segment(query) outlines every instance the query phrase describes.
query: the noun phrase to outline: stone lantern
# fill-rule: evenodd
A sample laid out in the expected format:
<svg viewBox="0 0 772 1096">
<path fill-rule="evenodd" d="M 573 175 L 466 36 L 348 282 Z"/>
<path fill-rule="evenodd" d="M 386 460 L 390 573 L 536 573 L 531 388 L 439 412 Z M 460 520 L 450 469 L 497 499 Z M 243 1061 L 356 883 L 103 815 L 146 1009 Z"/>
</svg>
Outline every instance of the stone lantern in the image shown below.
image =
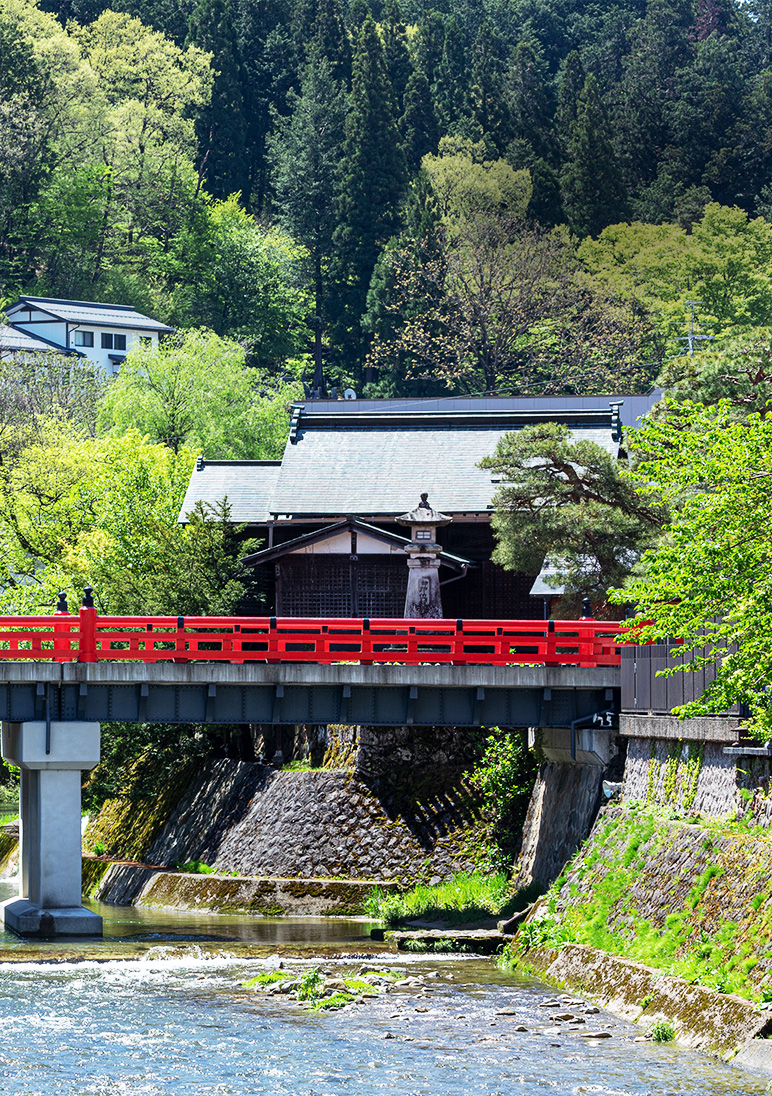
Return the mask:
<svg viewBox="0 0 772 1096">
<path fill-rule="evenodd" d="M 408 555 L 408 565 L 409 571 L 404 614 L 405 618 L 437 619 L 442 617 L 442 610 L 439 577 L 441 547 L 436 541 L 436 529 L 449 523 L 453 519 L 431 508 L 427 493 L 422 493 L 419 505 L 412 511 L 396 518 L 397 523 L 411 528 L 411 544 L 404 549 Z"/>
</svg>

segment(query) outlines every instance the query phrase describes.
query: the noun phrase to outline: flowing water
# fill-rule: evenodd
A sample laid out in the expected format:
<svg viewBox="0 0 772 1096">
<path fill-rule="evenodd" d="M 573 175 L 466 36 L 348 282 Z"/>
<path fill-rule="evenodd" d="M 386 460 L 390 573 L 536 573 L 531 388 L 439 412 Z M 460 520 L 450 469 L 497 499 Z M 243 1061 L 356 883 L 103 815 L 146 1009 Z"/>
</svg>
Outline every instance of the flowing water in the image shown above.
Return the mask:
<svg viewBox="0 0 772 1096">
<path fill-rule="evenodd" d="M 102 906 L 107 937 L 101 942 L 28 944 L 0 934 L 0 1096 L 295 1096 L 563 1096 L 752 1096 L 767 1092 L 767 1082 L 675 1046 L 634 1042 L 641 1030 L 605 1014 L 587 1015 L 587 1027 L 611 1033 L 611 1038 L 588 1040 L 549 1022 L 554 991 L 535 981 L 505 973 L 486 960 L 373 953 L 365 922 L 330 919 L 290 920 L 159 914 Z M 426 974 L 425 985 L 399 988 L 336 1013 L 313 1013 L 286 999 L 243 988 L 242 983 L 276 961 L 279 954 L 287 966 L 359 969 L 362 959 Z"/>
</svg>

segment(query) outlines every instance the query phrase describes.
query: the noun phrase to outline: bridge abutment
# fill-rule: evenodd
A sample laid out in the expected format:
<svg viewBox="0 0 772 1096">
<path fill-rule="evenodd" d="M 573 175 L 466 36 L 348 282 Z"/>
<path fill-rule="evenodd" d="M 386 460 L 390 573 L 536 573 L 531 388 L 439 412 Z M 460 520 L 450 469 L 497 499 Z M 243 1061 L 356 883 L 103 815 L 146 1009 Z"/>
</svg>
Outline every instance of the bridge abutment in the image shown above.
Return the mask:
<svg viewBox="0 0 772 1096">
<path fill-rule="evenodd" d="M 102 918 L 81 905 L 81 771 L 92 769 L 100 760 L 100 723 L 81 721 L 2 723 L 2 757 L 21 770 L 20 803 L 20 895 L 2 904 L 4 926 L 22 936 L 102 935 Z"/>
</svg>

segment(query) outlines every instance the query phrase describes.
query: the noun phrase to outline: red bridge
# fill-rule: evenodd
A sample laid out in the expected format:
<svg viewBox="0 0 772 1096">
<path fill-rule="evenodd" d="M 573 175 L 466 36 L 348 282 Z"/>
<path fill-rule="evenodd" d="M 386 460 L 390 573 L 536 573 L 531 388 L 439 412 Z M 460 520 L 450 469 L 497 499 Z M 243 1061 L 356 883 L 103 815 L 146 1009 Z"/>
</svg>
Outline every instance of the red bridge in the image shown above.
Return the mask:
<svg viewBox="0 0 772 1096">
<path fill-rule="evenodd" d="M 622 624 L 585 618 L 572 621 L 503 620 L 341 619 L 254 617 L 142 617 L 99 615 L 93 607 L 83 607 L 77 616 L 68 614 L 0 617 L 0 660 L 92 663 L 123 660 L 147 663 L 227 662 L 232 663 L 396 664 L 415 666 L 425 664 L 511 666 L 538 665 L 542 666 L 617 667 L 622 659 L 617 639 Z"/>
</svg>

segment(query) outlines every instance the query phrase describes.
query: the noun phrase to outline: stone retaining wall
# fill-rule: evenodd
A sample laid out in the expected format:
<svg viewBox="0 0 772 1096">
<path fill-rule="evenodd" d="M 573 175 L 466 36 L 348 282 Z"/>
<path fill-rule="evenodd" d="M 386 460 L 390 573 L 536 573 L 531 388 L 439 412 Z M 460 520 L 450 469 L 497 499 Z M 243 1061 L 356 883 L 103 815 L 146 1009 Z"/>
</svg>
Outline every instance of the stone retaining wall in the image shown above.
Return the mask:
<svg viewBox="0 0 772 1096">
<path fill-rule="evenodd" d="M 260 765 L 223 759 L 205 765 L 147 852 L 147 862 L 160 865 L 199 860 L 221 871 L 256 876 L 374 879 L 397 879 L 402 883 L 441 878 L 474 867 L 473 845 L 480 828 L 478 802 L 459 777 L 455 784 L 429 780 L 399 787 L 380 782 L 375 790 L 347 770 L 275 771 Z"/>
<path fill-rule="evenodd" d="M 352 880 L 257 878 L 231 878 L 215 875 L 191 875 L 156 872 L 144 884 L 134 902 L 138 907 L 155 909 L 204 910 L 219 913 L 252 914 L 266 916 L 356 916 L 364 913 L 366 900 L 377 884 Z M 390 884 L 380 884 L 381 888 L 389 889 Z"/>
<path fill-rule="evenodd" d="M 745 817 L 762 826 L 772 826 L 772 759 L 755 756 L 736 757 L 723 754 L 724 743 L 720 741 L 635 736 L 629 738 L 623 785 L 623 798 L 711 817 Z"/>
<path fill-rule="evenodd" d="M 531 798 L 525 823 L 521 853 L 516 868 L 514 883 L 517 889 L 534 888 L 541 892 L 547 889 L 558 876 L 566 863 L 589 834 L 599 807 L 604 770 L 595 766 L 548 761 L 541 765 Z"/>
<path fill-rule="evenodd" d="M 582 945 L 570 944 L 557 951 L 536 949 L 526 952 L 520 965 L 537 972 L 548 981 L 580 993 L 617 1015 L 648 1028 L 656 1019 L 666 1019 L 673 1023 L 679 1044 L 700 1049 L 747 1067 L 772 1072 L 772 1044 L 764 1037 L 772 1024 L 768 1013 L 762 1012 L 750 1002 L 731 994 L 718 993 L 702 986 L 687 983 L 682 979 L 665 976 L 653 969 Z"/>
<path fill-rule="evenodd" d="M 591 835 L 565 873 L 559 892 L 546 899 L 556 918 L 569 927 L 570 935 L 578 942 L 591 942 L 593 932 L 608 941 L 602 946 L 630 958 L 641 958 L 649 951 L 678 972 L 678 962 L 687 962 L 703 981 L 715 979 L 717 971 L 735 972 L 738 981 L 755 992 L 772 984 L 772 844 L 764 831 L 710 828 L 667 820 L 651 812 L 631 810 L 622 805 L 609 805 L 602 810 Z M 670 943 L 667 951 L 662 940 L 667 933 Z"/>
</svg>

